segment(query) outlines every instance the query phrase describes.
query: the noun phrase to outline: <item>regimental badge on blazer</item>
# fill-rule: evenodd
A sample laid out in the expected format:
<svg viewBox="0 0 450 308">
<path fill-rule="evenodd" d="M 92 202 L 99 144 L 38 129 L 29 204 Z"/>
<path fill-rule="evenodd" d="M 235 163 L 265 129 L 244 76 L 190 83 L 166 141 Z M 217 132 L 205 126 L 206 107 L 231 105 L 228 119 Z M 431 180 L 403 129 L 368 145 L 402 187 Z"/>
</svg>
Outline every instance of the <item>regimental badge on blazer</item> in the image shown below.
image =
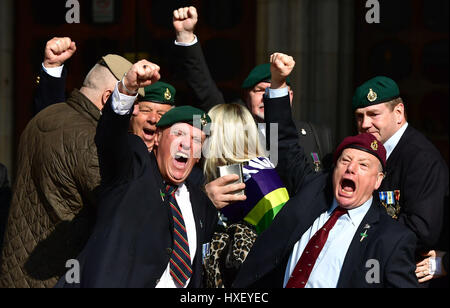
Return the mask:
<svg viewBox="0 0 450 308">
<path fill-rule="evenodd" d="M 400 194 L 401 196 L 400 190 L 397 190 L 393 191 L 380 191 L 379 194 L 379 198 L 382 204 L 386 209 L 387 213 L 394 219 L 398 219 L 398 216 L 400 212 L 401 207 L 400 206 Z"/>
</svg>

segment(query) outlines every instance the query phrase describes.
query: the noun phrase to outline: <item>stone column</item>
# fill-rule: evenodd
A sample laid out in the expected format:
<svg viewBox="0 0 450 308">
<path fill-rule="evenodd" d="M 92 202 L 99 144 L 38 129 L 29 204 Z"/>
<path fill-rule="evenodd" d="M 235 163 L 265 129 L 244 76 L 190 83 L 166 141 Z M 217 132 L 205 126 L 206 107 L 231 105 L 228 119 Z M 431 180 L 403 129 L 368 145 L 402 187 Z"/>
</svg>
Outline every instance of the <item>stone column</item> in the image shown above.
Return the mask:
<svg viewBox="0 0 450 308">
<path fill-rule="evenodd" d="M 14 118 L 13 114 L 14 110 L 13 83 L 13 68 L 14 56 L 13 51 L 14 43 L 13 39 L 14 27 L 13 21 L 14 15 L 14 0 L 2 0 L 0 3 L 0 162 L 4 164 L 8 169 L 10 181 L 13 173 L 13 149 L 14 145 L 13 134 L 13 122 Z"/>
<path fill-rule="evenodd" d="M 294 117 L 299 120 L 308 121 L 321 125 L 327 126 L 332 130 L 336 143 L 352 132 L 353 120 L 350 107 L 353 90 L 354 50 L 354 0 L 258 0 L 257 5 L 257 19 L 258 27 L 256 53 L 257 64 L 267 62 L 270 54 L 277 51 L 289 54 L 296 59 L 296 68 L 291 77 L 294 91 Z"/>
</svg>

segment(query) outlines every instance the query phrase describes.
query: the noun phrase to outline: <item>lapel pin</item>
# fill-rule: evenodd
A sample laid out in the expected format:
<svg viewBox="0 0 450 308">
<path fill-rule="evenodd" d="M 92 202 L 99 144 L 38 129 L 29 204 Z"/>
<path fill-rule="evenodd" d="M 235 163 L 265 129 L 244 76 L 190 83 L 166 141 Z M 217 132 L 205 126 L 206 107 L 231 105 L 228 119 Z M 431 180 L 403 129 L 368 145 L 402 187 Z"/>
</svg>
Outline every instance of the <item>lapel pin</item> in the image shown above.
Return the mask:
<svg viewBox="0 0 450 308">
<path fill-rule="evenodd" d="M 366 238 L 368 237 L 367 231 L 368 231 L 369 228 L 370 230 L 370 225 L 368 224 L 367 223 L 364 227 L 364 232 L 362 233 L 360 233 L 361 238 L 360 241 L 361 242 Z"/>
</svg>

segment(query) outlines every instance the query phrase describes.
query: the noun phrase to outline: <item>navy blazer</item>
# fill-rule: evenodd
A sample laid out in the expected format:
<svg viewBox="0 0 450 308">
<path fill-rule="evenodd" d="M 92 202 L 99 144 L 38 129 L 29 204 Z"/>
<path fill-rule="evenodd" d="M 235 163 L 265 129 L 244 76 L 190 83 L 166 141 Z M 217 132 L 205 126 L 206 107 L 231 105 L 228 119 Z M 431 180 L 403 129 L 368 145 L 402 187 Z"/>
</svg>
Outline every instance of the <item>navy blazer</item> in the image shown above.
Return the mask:
<svg viewBox="0 0 450 308">
<path fill-rule="evenodd" d="M 421 133 L 409 125 L 395 148 L 386 163 L 386 175 L 378 191 L 400 191 L 400 208 L 399 221 L 412 230 L 418 238 L 418 250 L 427 252 L 431 249 L 436 249 L 444 224 L 448 224 L 448 212 L 443 209 L 448 205 L 449 178 L 449 169 L 441 155 L 434 145 Z M 448 249 L 448 238 L 446 245 L 440 248 Z M 374 197 L 379 197 L 377 192 Z"/>
<path fill-rule="evenodd" d="M 292 121 L 289 102 L 287 96 L 283 98 L 266 100 L 266 121 L 279 124 L 279 163 L 277 167 L 278 172 L 284 176 L 291 198 L 277 216 L 271 226 L 258 237 L 239 273 L 232 287 L 270 287 L 279 288 L 283 287 L 284 276 L 288 260 L 295 244 L 321 214 L 329 209 L 333 202 L 332 173 L 316 174 L 312 173 L 306 161 L 302 150 L 296 143 L 296 131 Z M 417 287 L 418 283 L 415 274 L 415 265 L 414 254 L 416 239 L 415 234 L 386 214 L 379 203 L 374 199 L 368 212 L 359 226 L 347 252 L 340 274 L 337 287 Z M 370 277 L 374 259 L 379 266 L 379 283 L 370 283 L 366 276 Z M 365 240 L 361 241 L 360 233 L 364 231 L 366 224 L 370 226 Z"/>
<path fill-rule="evenodd" d="M 102 179 L 102 190 L 100 194 L 96 225 L 88 242 L 78 259 L 81 269 L 81 279 L 79 287 L 155 287 L 168 265 L 172 250 L 173 238 L 173 220 L 167 199 L 160 196 L 165 187 L 154 155 L 148 151 L 142 140 L 137 136 L 127 133 L 130 116 L 119 116 L 112 111 L 110 98 L 104 109 L 97 130 L 96 141 L 99 153 L 99 160 Z M 189 287 L 200 287 L 202 283 L 202 245 L 210 241 L 217 222 L 217 211 L 207 197 L 200 189 L 187 181 L 197 232 L 197 249 L 193 265 L 193 272 Z M 64 285 L 63 276 L 58 286 Z"/>
</svg>

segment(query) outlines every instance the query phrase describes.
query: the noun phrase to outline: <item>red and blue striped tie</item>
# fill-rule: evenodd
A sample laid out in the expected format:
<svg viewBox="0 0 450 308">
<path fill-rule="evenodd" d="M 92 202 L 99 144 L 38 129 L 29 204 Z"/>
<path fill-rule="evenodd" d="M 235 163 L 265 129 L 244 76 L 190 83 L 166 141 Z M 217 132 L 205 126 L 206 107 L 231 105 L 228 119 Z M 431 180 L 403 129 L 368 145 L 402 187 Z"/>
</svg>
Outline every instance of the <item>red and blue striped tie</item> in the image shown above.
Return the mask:
<svg viewBox="0 0 450 308">
<path fill-rule="evenodd" d="M 175 193 L 178 187 L 177 186 L 167 185 L 166 188 L 166 195 L 167 195 L 173 218 L 174 225 L 173 234 L 173 248 L 170 260 L 170 274 L 178 285 L 182 287 L 185 285 L 187 280 L 191 277 L 192 273 L 190 253 L 186 228 L 182 214 L 175 197 Z"/>
</svg>

